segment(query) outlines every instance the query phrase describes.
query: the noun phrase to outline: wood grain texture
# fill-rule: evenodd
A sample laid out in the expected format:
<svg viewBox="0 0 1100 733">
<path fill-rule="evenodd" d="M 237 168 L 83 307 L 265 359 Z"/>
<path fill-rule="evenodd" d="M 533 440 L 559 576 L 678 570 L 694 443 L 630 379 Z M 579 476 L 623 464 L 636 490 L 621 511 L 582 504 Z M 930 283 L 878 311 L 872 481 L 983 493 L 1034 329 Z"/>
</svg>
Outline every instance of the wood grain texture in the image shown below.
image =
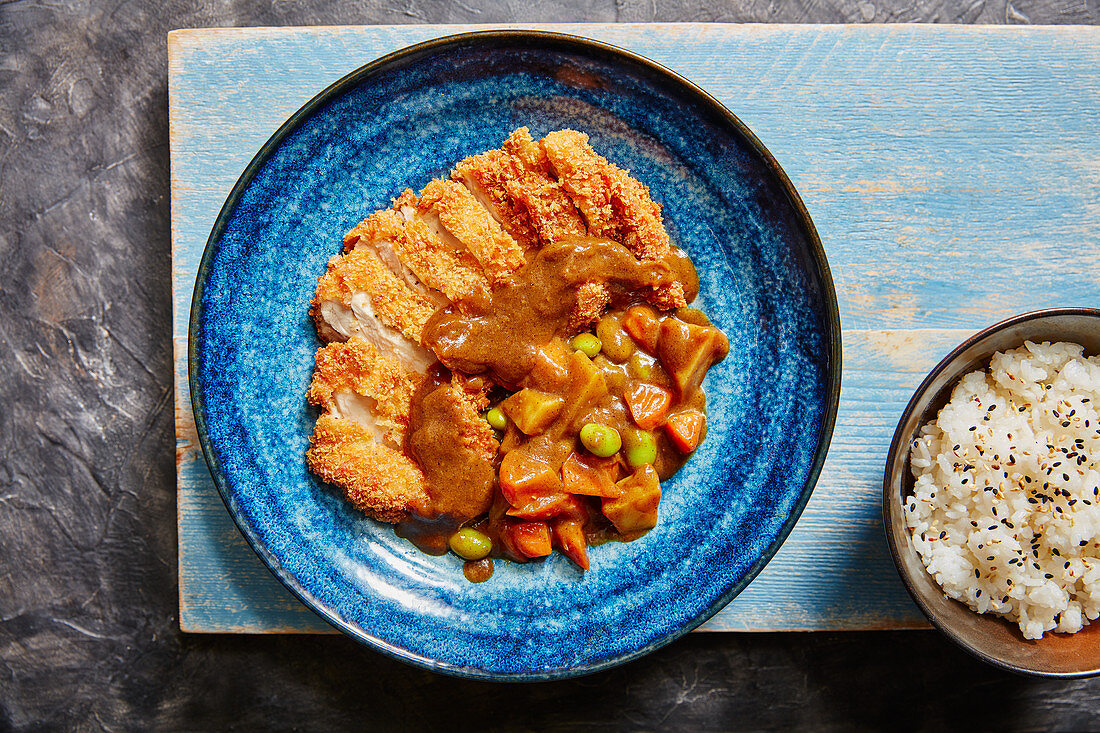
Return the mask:
<svg viewBox="0 0 1100 733">
<path fill-rule="evenodd" d="M 748 589 L 703 627 L 711 630 L 906 628 L 924 625 L 893 572 L 881 530 L 878 496 L 886 447 L 905 402 L 926 370 L 966 335 L 1001 318 L 1038 307 L 1098 302 L 1100 278 L 1091 266 L 1100 249 L 1100 30 L 1080 27 L 1039 28 L 932 26 L 729 26 L 693 24 L 542 26 L 606 40 L 664 63 L 718 97 L 749 125 L 784 166 L 813 215 L 832 265 L 844 326 L 845 370 L 840 415 L 826 467 L 805 514 L 779 553 Z M 294 29 L 236 29 L 174 32 L 168 39 L 179 524 L 180 624 L 191 631 L 286 631 L 327 629 L 277 584 L 243 543 L 220 503 L 195 445 L 186 386 L 186 322 L 196 265 L 221 202 L 253 154 L 288 115 L 329 83 L 375 57 L 414 42 L 476 26 L 383 26 Z"/>
</svg>

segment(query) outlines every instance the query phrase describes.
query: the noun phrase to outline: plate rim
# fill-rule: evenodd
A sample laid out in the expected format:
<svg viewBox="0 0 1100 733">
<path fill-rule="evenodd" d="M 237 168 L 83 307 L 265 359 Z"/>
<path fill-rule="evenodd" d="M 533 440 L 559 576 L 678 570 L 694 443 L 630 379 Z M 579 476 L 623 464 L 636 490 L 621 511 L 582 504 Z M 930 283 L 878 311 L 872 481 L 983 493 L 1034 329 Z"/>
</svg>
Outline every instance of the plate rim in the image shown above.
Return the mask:
<svg viewBox="0 0 1100 733">
<path fill-rule="evenodd" d="M 356 68 L 325 87 L 294 112 L 262 145 L 233 185 L 217 215 L 201 256 L 189 311 L 187 364 L 189 394 L 200 446 L 213 481 L 232 520 L 263 564 L 294 596 L 327 623 L 358 642 L 394 658 L 428 670 L 465 678 L 501 681 L 542 681 L 577 677 L 620 666 L 662 648 L 701 625 L 729 603 L 755 579 L 787 539 L 804 510 L 817 483 L 829 449 L 839 407 L 842 371 L 842 332 L 835 285 L 819 233 L 802 198 L 777 160 L 745 123 L 715 97 L 685 77 L 654 60 L 616 45 L 579 35 L 553 31 L 513 28 L 463 32 L 441 36 L 397 49 Z M 818 433 L 813 460 L 798 499 L 771 544 L 749 567 L 741 579 L 689 621 L 630 652 L 587 664 L 539 671 L 499 672 L 445 662 L 395 645 L 345 621 L 315 597 L 292 576 L 241 516 L 208 435 L 198 364 L 203 291 L 219 241 L 241 197 L 274 150 L 322 106 L 346 90 L 389 68 L 452 49 L 502 41 L 531 41 L 598 54 L 632 64 L 680 89 L 736 130 L 776 178 L 807 235 L 809 257 L 818 269 L 822 288 L 827 347 L 825 410 Z"/>
</svg>

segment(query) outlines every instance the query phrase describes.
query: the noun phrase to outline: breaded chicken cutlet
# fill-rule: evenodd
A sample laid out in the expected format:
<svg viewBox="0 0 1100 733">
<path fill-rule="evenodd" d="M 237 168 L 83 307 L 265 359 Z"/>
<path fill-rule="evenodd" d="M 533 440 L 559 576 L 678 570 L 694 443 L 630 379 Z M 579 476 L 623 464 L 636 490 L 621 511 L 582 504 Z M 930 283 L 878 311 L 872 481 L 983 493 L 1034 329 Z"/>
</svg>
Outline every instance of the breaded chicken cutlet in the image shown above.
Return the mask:
<svg viewBox="0 0 1100 733">
<path fill-rule="evenodd" d="M 562 129 L 536 141 L 524 126 L 511 134 L 500 148 L 466 158 L 456 165 L 448 178 L 433 179 L 418 194 L 406 189 L 389 208 L 374 212 L 344 236 L 344 253 L 334 256 L 319 281 L 310 309 L 324 347 L 318 350 L 309 401 L 321 410 L 307 456 L 309 467 L 321 478 L 340 487 L 357 508 L 381 521 L 394 522 L 427 505 L 429 488 L 425 473 L 410 454 L 406 441 L 413 397 L 426 383 L 437 356 L 422 341 L 423 328 L 440 307 L 476 312 L 490 302 L 494 288 L 506 282 L 538 250 L 571 237 L 590 236 L 616 240 L 641 261 L 659 261 L 671 251 L 658 204 L 651 199 L 648 188 L 592 150 L 586 134 Z M 497 443 L 480 415 L 490 384 L 455 373 L 441 399 L 450 400 L 455 423 L 464 427 L 458 438 L 477 459 L 492 463 Z M 612 298 L 605 282 L 581 282 L 568 326 L 576 333 L 598 319 Z M 686 305 L 682 283 L 670 281 L 649 295 L 649 301 L 663 310 Z"/>
</svg>

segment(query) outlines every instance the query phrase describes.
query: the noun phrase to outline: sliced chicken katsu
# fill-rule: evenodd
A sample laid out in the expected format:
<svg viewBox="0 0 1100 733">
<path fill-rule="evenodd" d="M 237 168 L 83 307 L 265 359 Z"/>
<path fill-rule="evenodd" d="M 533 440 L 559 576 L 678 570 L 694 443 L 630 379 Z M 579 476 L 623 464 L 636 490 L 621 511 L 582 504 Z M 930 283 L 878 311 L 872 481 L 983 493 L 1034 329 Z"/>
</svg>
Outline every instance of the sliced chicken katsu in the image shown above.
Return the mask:
<svg viewBox="0 0 1100 733">
<path fill-rule="evenodd" d="M 423 374 L 435 359 L 434 355 L 420 345 L 422 328 L 437 306 L 401 281 L 384 264 L 375 250 L 368 247 L 357 247 L 347 254 L 333 258 L 326 273 L 320 278 L 311 308 L 311 312 L 323 341 L 340 341 L 359 336 L 382 352 L 392 354 L 404 368 Z"/>
<path fill-rule="evenodd" d="M 549 163 L 539 144 L 532 140 L 526 127 L 514 131 L 501 150 L 494 150 L 464 159 L 452 171 L 453 179 L 464 184 L 479 201 L 525 249 L 541 247 L 567 236 L 582 236 L 588 233 L 580 213 L 568 195 L 551 175 Z"/>
<path fill-rule="evenodd" d="M 607 237 L 620 242 L 640 259 L 655 260 L 665 257 L 669 248 L 669 237 L 664 228 L 659 204 L 653 201 L 647 187 L 594 151 L 590 145 L 586 134 L 571 130 L 562 130 L 548 134 L 542 141 L 542 147 L 560 183 L 583 213 L 590 235 Z"/>
<path fill-rule="evenodd" d="M 354 335 L 346 342 L 332 343 L 317 351 L 315 372 L 308 394 L 308 402 L 322 408 L 307 454 L 308 466 L 323 479 L 342 488 L 351 502 L 362 511 L 383 521 L 395 522 L 428 500 L 427 483 L 422 470 L 402 451 L 409 424 L 409 415 L 414 394 L 424 377 L 402 367 L 397 360 L 384 355 L 358 335 Z"/>
<path fill-rule="evenodd" d="M 435 216 L 443 228 L 433 227 L 438 236 L 457 250 L 465 249 L 477 260 L 490 282 L 494 284 L 506 281 L 514 271 L 525 263 L 524 251 L 512 236 L 507 233 L 496 219 L 482 206 L 471 192 L 460 184 L 450 180 L 434 179 L 421 192 L 417 208 L 426 221 L 435 222 L 430 217 Z"/>
<path fill-rule="evenodd" d="M 443 227 L 438 215 L 430 206 L 422 205 L 419 197 L 407 188 L 394 202 L 393 210 L 399 213 L 404 222 L 404 237 L 394 242 L 399 257 L 425 285 L 437 290 L 458 307 L 483 305 L 489 298 L 491 283 L 477 259 L 468 251 Z"/>
<path fill-rule="evenodd" d="M 656 261 L 670 255 L 669 241 L 662 224 L 660 206 L 651 199 L 647 188 L 594 151 L 583 133 L 564 129 L 534 141 L 527 128 L 519 128 L 497 149 L 464 159 L 455 166 L 449 179 L 432 179 L 419 194 L 407 189 L 386 209 L 374 212 L 344 236 L 344 254 L 333 257 L 319 281 L 310 311 L 325 347 L 317 351 L 315 375 L 307 398 L 321 410 L 307 456 L 311 470 L 340 487 L 355 506 L 377 519 L 393 523 L 411 516 L 483 514 L 493 502 L 498 439 L 480 412 L 488 406 L 489 379 L 433 368 L 437 355 L 424 345 L 425 326 L 443 309 L 476 319 L 494 306 L 493 291 L 508 286 L 542 247 L 589 236 L 615 240 L 639 260 Z M 603 272 L 578 286 L 566 330 L 575 334 L 601 318 L 613 296 Z M 666 278 L 651 290 L 639 290 L 637 295 L 664 310 L 686 305 L 682 283 Z M 457 465 L 466 466 L 464 486 L 439 486 Z M 438 461 L 441 450 L 448 451 L 446 460 Z"/>
<path fill-rule="evenodd" d="M 368 248 L 374 251 L 390 271 L 407 286 L 437 307 L 449 304 L 447 298 L 440 292 L 426 286 L 400 257 L 398 252 L 407 248 L 404 220 L 397 212 L 391 209 L 384 209 L 373 213 L 345 235 L 343 240 L 345 252 L 360 248 Z"/>
</svg>

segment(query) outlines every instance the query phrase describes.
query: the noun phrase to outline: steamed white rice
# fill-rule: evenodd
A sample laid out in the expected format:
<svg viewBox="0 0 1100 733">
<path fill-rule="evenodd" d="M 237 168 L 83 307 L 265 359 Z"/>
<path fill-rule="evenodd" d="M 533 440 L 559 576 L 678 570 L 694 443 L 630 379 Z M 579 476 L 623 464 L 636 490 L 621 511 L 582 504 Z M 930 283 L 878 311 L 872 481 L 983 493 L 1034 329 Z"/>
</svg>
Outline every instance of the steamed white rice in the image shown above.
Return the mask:
<svg viewBox="0 0 1100 733">
<path fill-rule="evenodd" d="M 964 375 L 935 421 L 924 426 L 910 448 L 915 493 L 906 499 L 905 514 L 913 542 L 929 572 L 949 596 L 980 613 L 994 613 L 1018 623 L 1024 638 L 1039 639 L 1047 631 L 1075 633 L 1100 614 L 1100 357 L 1083 357 L 1083 348 L 1073 343 L 1026 343 L 1020 348 L 993 355 L 988 369 Z"/>
</svg>

